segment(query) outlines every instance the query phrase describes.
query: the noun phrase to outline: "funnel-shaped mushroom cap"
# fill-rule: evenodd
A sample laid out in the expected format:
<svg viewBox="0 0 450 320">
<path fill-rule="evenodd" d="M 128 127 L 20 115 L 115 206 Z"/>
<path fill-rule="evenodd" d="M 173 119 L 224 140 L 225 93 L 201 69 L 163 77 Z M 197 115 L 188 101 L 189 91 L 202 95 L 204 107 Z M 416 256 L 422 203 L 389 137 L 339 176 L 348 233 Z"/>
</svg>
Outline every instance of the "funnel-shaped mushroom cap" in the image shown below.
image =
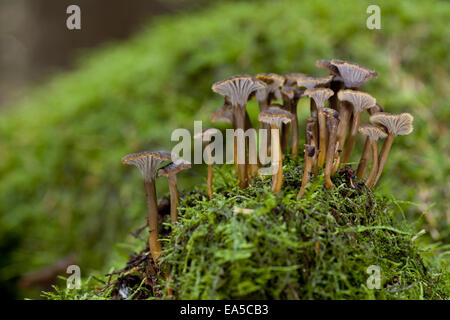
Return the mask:
<svg viewBox="0 0 450 320">
<path fill-rule="evenodd" d="M 172 160 L 173 156 L 171 152 L 167 151 L 163 151 L 155 152 L 146 151 L 140 153 L 130 154 L 122 158 L 122 163 L 130 165 L 134 165 L 139 168 L 143 176 L 145 182 L 149 182 L 154 180 L 155 176 L 155 171 L 160 164 L 164 161 L 168 161 Z"/>
<path fill-rule="evenodd" d="M 294 119 L 294 115 L 288 111 L 281 109 L 279 105 L 271 105 L 268 109 L 263 111 L 259 113 L 258 120 L 261 122 L 267 123 L 271 125 L 276 125 L 278 128 L 283 123 L 285 124 L 290 122 Z"/>
<path fill-rule="evenodd" d="M 383 139 L 387 137 L 387 135 L 386 131 L 382 128 L 378 126 L 369 124 L 364 124 L 359 127 L 358 131 L 362 134 L 369 137 L 370 140 L 374 140 Z"/>
<path fill-rule="evenodd" d="M 229 104 L 225 103 L 225 104 L 214 112 L 210 118 L 213 123 L 218 122 L 223 122 L 232 123 L 233 119 L 232 107 L 231 104 Z"/>
<path fill-rule="evenodd" d="M 325 69 L 331 74 L 335 76 L 340 77 L 339 69 L 328 60 L 322 60 L 324 59 L 316 61 L 316 67 Z"/>
<path fill-rule="evenodd" d="M 329 108 L 323 108 L 318 112 L 324 113 L 327 118 L 332 118 L 339 119 L 339 114 L 336 110 Z"/>
<path fill-rule="evenodd" d="M 205 129 L 201 132 L 200 132 L 195 135 L 194 134 L 194 139 L 201 139 L 204 141 L 209 141 L 211 137 L 221 132 L 218 129 L 214 128 L 208 128 L 206 129 Z"/>
<path fill-rule="evenodd" d="M 317 87 L 323 87 L 330 83 L 333 77 L 334 76 L 329 76 L 325 77 L 320 77 L 318 78 L 308 77 L 300 79 L 297 80 L 297 85 L 300 87 L 304 87 L 309 90 L 313 89 Z"/>
<path fill-rule="evenodd" d="M 410 134 L 413 130 L 413 126 L 412 124 L 413 120 L 413 116 L 409 113 L 395 114 L 397 115 L 383 112 L 378 113 L 374 114 L 370 117 L 370 122 L 377 125 L 380 125 L 386 128 L 387 132 L 394 135 L 406 135 Z"/>
<path fill-rule="evenodd" d="M 158 170 L 158 177 L 165 176 L 173 175 L 183 170 L 191 168 L 191 163 L 181 158 L 165 166 Z"/>
<path fill-rule="evenodd" d="M 245 106 L 250 95 L 257 90 L 264 88 L 265 84 L 261 81 L 255 79 L 250 76 L 246 75 L 238 75 L 219 82 L 214 83 L 212 87 L 213 91 L 224 96 L 228 98 L 230 102 L 233 106 Z"/>
<path fill-rule="evenodd" d="M 325 103 L 330 97 L 334 95 L 334 93 L 331 89 L 325 88 L 320 88 L 316 89 L 311 89 L 305 90 L 304 95 L 309 97 L 313 99 L 317 106 L 317 107 L 321 108 L 324 107 Z"/>
<path fill-rule="evenodd" d="M 338 93 L 338 99 L 342 101 L 346 101 L 351 103 L 353 106 L 355 112 L 361 112 L 366 109 L 371 108 L 376 106 L 376 99 L 369 94 L 364 92 L 356 91 L 346 89 L 348 90 L 340 90 Z"/>
<path fill-rule="evenodd" d="M 295 87 L 287 86 L 283 86 L 281 89 L 281 94 L 284 96 L 288 97 L 288 99 L 293 99 L 294 97 L 299 98 L 302 96 L 302 93 L 300 89 Z"/>
<path fill-rule="evenodd" d="M 364 67 L 358 64 L 335 59 L 333 59 L 330 63 L 335 66 L 336 66 L 339 71 L 340 76 L 344 82 L 345 86 L 349 88 L 358 88 L 368 80 L 372 78 L 376 78 L 378 74 L 374 71 Z"/>
<path fill-rule="evenodd" d="M 264 100 L 272 93 L 277 100 L 281 98 L 280 93 L 280 88 L 285 81 L 284 77 L 280 75 L 272 73 L 268 74 L 263 73 L 255 75 L 255 78 L 265 83 L 266 86 L 256 91 L 255 97 L 259 101 Z"/>
<path fill-rule="evenodd" d="M 297 82 L 298 80 L 306 78 L 307 76 L 306 74 L 298 73 L 287 73 L 289 74 L 284 74 L 283 76 L 285 80 L 284 84 L 287 86 L 292 86 L 297 85 Z"/>
<path fill-rule="evenodd" d="M 369 114 L 372 115 L 376 113 L 383 112 L 384 112 L 384 110 L 381 106 L 381 105 L 377 103 L 375 106 L 368 109 Z"/>
</svg>

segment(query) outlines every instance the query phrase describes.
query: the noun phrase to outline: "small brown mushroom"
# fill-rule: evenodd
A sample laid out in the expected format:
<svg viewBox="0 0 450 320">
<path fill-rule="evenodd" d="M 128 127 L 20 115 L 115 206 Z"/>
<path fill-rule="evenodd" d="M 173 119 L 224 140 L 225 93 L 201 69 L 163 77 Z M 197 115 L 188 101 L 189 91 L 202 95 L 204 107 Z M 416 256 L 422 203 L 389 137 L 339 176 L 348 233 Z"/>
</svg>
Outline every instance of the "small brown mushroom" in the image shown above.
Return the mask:
<svg viewBox="0 0 450 320">
<path fill-rule="evenodd" d="M 367 81 L 372 78 L 376 78 L 378 76 L 376 72 L 360 65 L 356 63 L 343 61 L 336 59 L 330 60 L 330 64 L 336 67 L 340 77 L 344 83 L 346 88 L 353 89 L 358 89 Z"/>
<path fill-rule="evenodd" d="M 304 166 L 304 170 L 302 178 L 302 182 L 301 187 L 297 195 L 297 200 L 299 200 L 303 197 L 306 187 L 308 184 L 311 178 L 313 165 L 314 165 L 315 152 L 315 147 L 311 145 L 305 144 L 304 147 L 305 159 Z"/>
<path fill-rule="evenodd" d="M 245 130 L 247 126 L 247 116 L 246 107 L 249 96 L 253 93 L 263 88 L 266 84 L 247 75 L 239 75 L 214 83 L 212 87 L 213 91 L 226 97 L 232 106 L 233 110 L 233 122 L 235 130 Z M 243 159 L 245 163 L 238 163 L 238 172 L 239 186 L 242 188 L 248 188 L 248 181 L 246 159 Z M 237 139 L 235 136 L 235 149 L 237 146 Z M 244 156 L 246 157 L 247 150 L 244 150 Z M 238 158 L 238 162 L 242 161 Z M 245 148 L 245 141 L 244 146 Z"/>
<path fill-rule="evenodd" d="M 333 109 L 329 108 L 324 108 L 318 112 L 320 113 L 324 113 L 326 117 L 326 121 L 328 130 L 328 144 L 327 148 L 325 165 L 324 174 L 324 179 L 326 188 L 329 189 L 333 188 L 334 186 L 331 180 L 331 175 L 333 166 L 333 162 L 335 158 L 337 138 L 337 129 L 339 122 L 339 115 L 337 111 Z"/>
<path fill-rule="evenodd" d="M 370 117 L 370 122 L 373 124 L 382 126 L 387 130 L 388 136 L 384 143 L 378 159 L 378 170 L 375 178 L 371 184 L 371 189 L 375 186 L 379 179 L 384 168 L 390 150 L 393 143 L 394 138 L 399 135 L 406 135 L 410 134 L 413 130 L 413 116 L 408 113 L 396 114 L 396 115 L 384 112 L 380 112 L 375 114 Z"/>
<path fill-rule="evenodd" d="M 284 86 L 281 89 L 281 93 L 283 101 L 283 104 L 287 107 L 288 111 L 292 113 L 294 116 L 292 123 L 292 148 L 291 152 L 293 156 L 298 155 L 298 124 L 297 105 L 299 100 L 303 94 L 300 89 L 294 87 Z M 289 124 L 285 124 L 287 125 L 283 125 L 282 140 L 282 145 L 287 145 L 288 141 L 288 128 Z"/>
<path fill-rule="evenodd" d="M 152 152 L 147 151 L 139 153 L 130 154 L 122 158 L 122 163 L 130 165 L 134 165 L 140 169 L 144 179 L 144 184 L 146 192 L 148 211 L 149 239 L 149 243 L 150 251 L 154 261 L 156 263 L 161 253 L 162 249 L 159 239 L 158 224 L 158 212 L 156 192 L 155 182 L 156 168 L 164 161 L 168 161 L 172 159 L 172 153 L 167 151 Z"/>
<path fill-rule="evenodd" d="M 357 176 L 361 179 L 365 178 L 367 166 L 369 162 L 371 152 L 371 148 L 368 137 L 365 142 L 361 158 L 357 168 L 356 175 Z M 372 115 L 379 112 L 384 112 L 383 108 L 377 103 L 374 107 L 366 109 L 370 116 L 371 115 Z"/>
<path fill-rule="evenodd" d="M 210 144 L 208 143 L 215 134 L 216 136 L 219 132 L 220 133 L 218 129 L 212 128 L 207 128 L 202 131 L 194 136 L 194 139 L 202 139 L 202 141 L 206 144 L 205 151 L 207 155 L 208 174 L 207 179 L 207 189 L 209 198 L 212 199 L 213 197 L 212 180 L 213 182 L 213 169 L 212 167 L 213 163 L 212 152 Z"/>
<path fill-rule="evenodd" d="M 368 178 L 365 183 L 367 187 L 371 189 L 373 186 L 373 182 L 376 176 L 378 169 L 378 141 L 380 138 L 383 139 L 387 137 L 387 134 L 383 128 L 373 125 L 368 124 L 364 124 L 359 127 L 358 131 L 363 135 L 367 136 L 366 141 L 370 145 L 372 157 L 372 167 Z"/>
<path fill-rule="evenodd" d="M 179 200 L 177 184 L 177 173 L 183 170 L 191 168 L 191 163 L 181 158 L 165 166 L 158 170 L 158 177 L 164 176 L 168 178 L 169 189 L 170 197 L 170 211 L 171 223 L 174 224 L 178 219 L 178 202 Z"/>
<path fill-rule="evenodd" d="M 342 163 L 346 163 L 350 160 L 359 126 L 360 122 L 360 116 L 362 112 L 366 109 L 374 107 L 376 104 L 376 99 L 367 93 L 347 89 L 339 91 L 338 96 L 339 101 L 346 101 L 350 103 L 353 107 L 353 118 L 348 139 L 345 146 L 341 161 Z"/>
<path fill-rule="evenodd" d="M 326 151 L 327 138 L 326 119 L 324 114 L 318 113 L 317 118 L 318 116 L 319 140 L 318 168 L 322 168 L 324 163 Z M 325 102 L 334 94 L 331 89 L 323 88 L 319 88 L 317 89 L 309 89 L 304 92 L 304 95 L 309 96 L 315 103 L 317 110 L 320 110 L 325 107 Z"/>
<path fill-rule="evenodd" d="M 297 84 L 298 80 L 303 79 L 309 77 L 305 74 L 301 73 L 290 73 L 286 74 L 281 75 L 284 77 L 285 81 L 284 85 L 286 86 L 290 86 L 290 87 L 298 85 Z"/>
<path fill-rule="evenodd" d="M 328 76 L 326 77 L 321 77 L 317 78 L 309 77 L 302 78 L 297 80 L 297 84 L 299 87 L 303 87 L 307 90 L 311 90 L 315 88 L 320 88 L 329 86 L 330 83 L 333 77 L 334 76 Z M 313 117 L 317 117 L 317 112 L 318 112 L 314 99 L 310 99 L 310 108 L 311 116 Z"/>
<path fill-rule="evenodd" d="M 281 189 L 283 181 L 282 160 L 283 157 L 280 142 L 280 128 L 282 123 L 286 123 L 291 122 L 293 118 L 293 114 L 287 111 L 282 109 L 280 105 L 271 105 L 269 108 L 259 114 L 258 119 L 259 121 L 270 124 L 271 128 L 272 142 L 272 165 L 274 165 L 273 180 L 272 189 L 274 194 L 279 193 Z"/>
</svg>

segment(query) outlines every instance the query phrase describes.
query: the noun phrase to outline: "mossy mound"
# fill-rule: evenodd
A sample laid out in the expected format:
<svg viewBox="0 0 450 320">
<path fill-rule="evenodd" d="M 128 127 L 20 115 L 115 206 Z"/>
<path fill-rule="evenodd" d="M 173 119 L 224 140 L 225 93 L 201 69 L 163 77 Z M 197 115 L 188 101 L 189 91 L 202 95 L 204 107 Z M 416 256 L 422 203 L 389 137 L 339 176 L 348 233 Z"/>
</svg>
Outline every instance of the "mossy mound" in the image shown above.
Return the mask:
<svg viewBox="0 0 450 320">
<path fill-rule="evenodd" d="M 323 186 L 323 177 L 314 178 L 302 200 L 296 200 L 302 173 L 302 160 L 284 159 L 285 179 L 282 192 L 278 195 L 272 195 L 270 176 L 256 178 L 247 190 L 238 189 L 233 166 L 224 166 L 215 170 L 214 198 L 210 201 L 203 189 L 194 190 L 181 199 L 180 218 L 171 236 L 164 240 L 163 270 L 167 275 L 170 269 L 170 286 L 176 299 L 413 299 L 449 299 L 450 278 L 443 265 L 437 266 L 437 260 L 427 261 L 413 239 L 416 232 L 397 211 L 396 201 L 368 190 L 352 174 L 351 169 L 345 168 L 334 179 L 336 189 L 326 190 Z M 129 293 L 129 298 L 168 298 L 165 278 L 146 280 L 142 272 L 148 270 L 150 257 L 145 264 L 142 256 L 132 256 L 127 268 L 100 293 L 94 290 L 75 293 L 59 289 L 57 294 L 50 294 L 49 298 L 119 298 L 118 289 L 122 289 Z M 369 289 L 367 268 L 374 265 L 381 267 L 381 289 Z M 132 269 L 133 264 L 140 259 L 144 267 Z"/>
</svg>

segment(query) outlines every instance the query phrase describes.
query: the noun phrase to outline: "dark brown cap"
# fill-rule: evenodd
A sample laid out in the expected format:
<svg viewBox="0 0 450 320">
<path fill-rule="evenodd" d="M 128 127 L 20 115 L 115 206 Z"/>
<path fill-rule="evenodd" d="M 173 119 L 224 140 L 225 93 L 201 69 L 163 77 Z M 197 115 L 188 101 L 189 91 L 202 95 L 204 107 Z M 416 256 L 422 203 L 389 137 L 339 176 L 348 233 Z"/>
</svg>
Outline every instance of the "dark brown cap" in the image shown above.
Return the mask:
<svg viewBox="0 0 450 320">
<path fill-rule="evenodd" d="M 320 87 L 326 87 L 331 81 L 333 77 L 334 76 L 328 76 L 326 77 L 320 77 L 318 78 L 308 77 L 300 79 L 297 80 L 297 85 L 300 87 L 304 87 L 309 90 Z"/>
<path fill-rule="evenodd" d="M 191 168 L 191 163 L 181 158 L 163 167 L 158 170 L 158 177 L 165 176 L 173 175 L 183 170 Z"/>
<path fill-rule="evenodd" d="M 223 122 L 232 123 L 233 121 L 233 117 L 232 108 L 231 104 L 229 104 L 225 103 L 225 104 L 214 112 L 210 118 L 213 123 L 218 122 Z"/>
</svg>

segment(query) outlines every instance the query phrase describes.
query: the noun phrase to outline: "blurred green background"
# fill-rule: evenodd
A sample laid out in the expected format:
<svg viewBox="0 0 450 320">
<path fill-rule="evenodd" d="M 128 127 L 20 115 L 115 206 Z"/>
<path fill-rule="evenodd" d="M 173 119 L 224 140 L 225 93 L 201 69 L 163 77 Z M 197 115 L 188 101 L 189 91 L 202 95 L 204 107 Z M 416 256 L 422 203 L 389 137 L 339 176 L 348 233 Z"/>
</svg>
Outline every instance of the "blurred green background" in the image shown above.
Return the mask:
<svg viewBox="0 0 450 320">
<path fill-rule="evenodd" d="M 38 297 L 39 287 L 23 288 L 18 286 L 23 275 L 53 264 L 64 257 L 72 256 L 86 277 L 92 269 L 106 270 L 121 253 L 120 245 L 145 219 L 145 201 L 140 172 L 120 164 L 123 155 L 144 150 L 170 149 L 176 143 L 169 141 L 172 130 L 182 127 L 192 130 L 194 119 L 209 122 L 209 114 L 222 104 L 222 98 L 209 90 L 212 83 L 234 74 L 268 72 L 282 73 L 301 72 L 316 76 L 327 74 L 314 66 L 316 60 L 337 58 L 357 62 L 378 72 L 379 78 L 368 82 L 362 89 L 372 94 L 387 112 L 409 112 L 415 116 L 413 134 L 396 139 L 378 189 L 403 201 L 401 205 L 406 216 L 427 231 L 423 241 L 450 243 L 449 175 L 450 167 L 449 122 L 450 118 L 450 27 L 450 1 L 365 1 L 287 1 L 221 1 L 197 10 L 157 18 L 128 40 L 106 45 L 80 56 L 74 70 L 55 75 L 0 111 L 0 293 L 9 297 Z M 366 27 L 367 7 L 375 3 L 381 7 L 381 30 L 370 30 Z M 179 178 L 184 189 L 202 181 L 204 171 L 199 167 Z M 300 130 L 302 134 L 308 101 L 300 102 Z M 167 182 L 162 180 L 157 185 L 160 196 L 167 192 Z M 258 106 L 252 101 L 249 106 L 251 115 L 256 116 Z M 352 160 L 357 161 L 359 152 L 355 152 Z"/>
</svg>

